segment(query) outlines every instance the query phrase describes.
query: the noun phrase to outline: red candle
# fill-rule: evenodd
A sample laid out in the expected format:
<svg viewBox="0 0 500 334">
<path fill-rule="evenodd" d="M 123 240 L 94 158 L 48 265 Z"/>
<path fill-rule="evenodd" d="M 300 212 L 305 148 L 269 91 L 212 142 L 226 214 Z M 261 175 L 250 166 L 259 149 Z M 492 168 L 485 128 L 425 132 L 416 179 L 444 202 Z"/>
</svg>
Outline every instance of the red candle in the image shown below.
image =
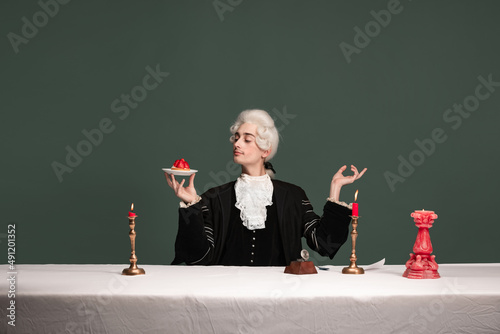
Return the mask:
<svg viewBox="0 0 500 334">
<path fill-rule="evenodd" d="M 132 202 L 131 207 L 131 208 L 128 215 L 130 217 L 137 217 L 137 216 L 136 214 L 132 212 L 134 208 L 134 204 Z"/>
<path fill-rule="evenodd" d="M 353 203 L 352 206 L 352 216 L 359 216 L 359 210 L 358 203 Z M 355 201 L 357 200 L 358 190 L 357 190 L 355 194 Z"/>
<path fill-rule="evenodd" d="M 352 206 L 352 215 L 354 216 L 358 216 L 359 213 L 358 208 L 358 203 L 353 203 Z"/>
</svg>

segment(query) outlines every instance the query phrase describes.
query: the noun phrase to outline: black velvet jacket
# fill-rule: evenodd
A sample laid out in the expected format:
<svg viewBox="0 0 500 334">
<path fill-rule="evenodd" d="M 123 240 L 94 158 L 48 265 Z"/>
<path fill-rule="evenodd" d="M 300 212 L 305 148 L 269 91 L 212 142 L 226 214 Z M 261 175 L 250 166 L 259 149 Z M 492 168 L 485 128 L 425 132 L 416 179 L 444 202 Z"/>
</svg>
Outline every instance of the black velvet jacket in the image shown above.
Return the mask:
<svg viewBox="0 0 500 334">
<path fill-rule="evenodd" d="M 348 236 L 351 210 L 343 206 L 327 201 L 324 207 L 322 218 L 314 213 L 312 206 L 302 188 L 289 183 L 272 179 L 274 190 L 273 195 L 276 201 L 278 216 L 278 221 L 285 258 L 287 264 L 299 258 L 302 249 L 301 238 L 305 237 L 310 248 L 316 251 L 321 255 L 333 258 Z M 211 189 L 201 195 L 201 201 L 187 208 L 179 208 L 179 226 L 175 246 L 175 258 L 171 264 L 179 264 L 184 262 L 189 265 L 215 265 L 220 264 L 221 255 L 225 242 L 232 209 L 231 196 L 235 183 L 234 181 Z"/>
</svg>

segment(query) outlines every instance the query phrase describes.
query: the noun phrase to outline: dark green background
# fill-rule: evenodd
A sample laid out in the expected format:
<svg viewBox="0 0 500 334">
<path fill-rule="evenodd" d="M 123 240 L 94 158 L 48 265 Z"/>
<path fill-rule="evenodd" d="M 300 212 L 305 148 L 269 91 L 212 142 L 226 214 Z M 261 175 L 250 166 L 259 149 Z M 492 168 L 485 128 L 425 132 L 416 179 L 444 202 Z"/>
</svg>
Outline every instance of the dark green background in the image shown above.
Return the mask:
<svg viewBox="0 0 500 334">
<path fill-rule="evenodd" d="M 30 21 L 41 8 L 37 2 L 7 0 L 0 3 L 1 60 L 2 192 L 1 262 L 5 264 L 7 223 L 16 223 L 17 263 L 126 263 L 130 253 L 127 213 L 131 202 L 136 203 L 139 264 L 169 264 L 173 258 L 178 202 L 160 170 L 182 156 L 199 172 L 194 183 L 200 192 L 210 183 L 220 184 L 238 175 L 225 172 L 227 162 L 232 160 L 229 127 L 239 112 L 248 108 L 263 108 L 274 116 L 285 111 L 290 117 L 286 123 L 277 117 L 277 126 L 283 126 L 279 152 L 273 161 L 278 178 L 302 186 L 319 214 L 324 203 L 332 176 L 343 163 L 369 168 L 363 179 L 342 189 L 341 200 L 352 201 L 355 190 L 359 189 L 360 218 L 358 248 L 359 263 L 365 264 L 385 257 L 390 264 L 400 264 L 407 260 L 418 232 L 409 213 L 422 208 L 436 211 L 439 217 L 430 231 L 438 263 L 469 262 L 500 262 L 497 239 L 500 229 L 497 216 L 500 102 L 500 86 L 455 130 L 443 120 L 444 111 L 474 93 L 480 75 L 500 82 L 499 1 L 401 1 L 401 10 L 348 64 L 339 46 L 342 41 L 353 45 L 356 25 L 362 29 L 374 18 L 369 12 L 387 9 L 388 1 L 243 1 L 219 17 L 211 1 L 72 1 L 59 7 L 59 12 L 15 53 L 6 35 L 10 32 L 20 35 L 24 16 Z M 80 164 L 59 183 L 51 165 L 55 161 L 64 163 L 67 144 L 74 149 L 84 137 L 81 131 L 96 128 L 103 118 L 110 118 L 115 128 Z M 435 128 L 442 128 L 448 138 L 392 192 L 384 176 L 385 171 L 397 173 L 399 155 L 407 158 L 417 147 L 413 140 L 429 138 Z M 109 108 L 113 101 L 143 82 L 147 66 L 156 67 L 171 74 L 123 120 Z M 333 261 L 312 257 L 319 264 L 347 264 L 351 245 L 348 241 Z"/>
</svg>

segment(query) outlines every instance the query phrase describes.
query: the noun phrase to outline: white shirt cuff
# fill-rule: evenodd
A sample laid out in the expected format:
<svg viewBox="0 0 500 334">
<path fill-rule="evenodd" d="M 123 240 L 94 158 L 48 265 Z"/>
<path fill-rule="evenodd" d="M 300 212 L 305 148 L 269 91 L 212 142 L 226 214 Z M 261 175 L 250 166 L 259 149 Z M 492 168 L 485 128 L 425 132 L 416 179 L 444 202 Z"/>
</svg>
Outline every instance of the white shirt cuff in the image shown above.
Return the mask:
<svg viewBox="0 0 500 334">
<path fill-rule="evenodd" d="M 197 198 L 191 202 L 187 204 L 182 201 L 180 203 L 180 208 L 186 208 L 197 203 L 201 200 L 201 197 L 199 196 L 197 196 Z"/>
<path fill-rule="evenodd" d="M 331 198 L 327 198 L 327 201 L 329 201 L 345 207 L 352 210 L 352 203 L 350 204 L 345 203 L 347 202 L 339 201 L 335 200 Z"/>
</svg>

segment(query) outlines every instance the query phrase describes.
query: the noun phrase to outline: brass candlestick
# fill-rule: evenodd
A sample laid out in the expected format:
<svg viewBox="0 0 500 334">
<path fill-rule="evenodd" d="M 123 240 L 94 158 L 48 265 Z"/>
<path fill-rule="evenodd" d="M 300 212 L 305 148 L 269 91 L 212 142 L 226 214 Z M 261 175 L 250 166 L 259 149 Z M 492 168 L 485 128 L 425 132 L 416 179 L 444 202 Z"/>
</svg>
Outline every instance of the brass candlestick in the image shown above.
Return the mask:
<svg viewBox="0 0 500 334">
<path fill-rule="evenodd" d="M 358 220 L 359 216 L 351 216 L 352 220 L 352 230 L 351 234 L 352 242 L 352 250 L 350 258 L 350 263 L 349 267 L 347 267 L 343 268 L 342 273 L 345 274 L 364 274 L 364 269 L 360 267 L 358 267 L 356 263 L 357 259 L 355 247 L 356 245 L 356 241 L 358 234 L 357 230 Z"/>
<path fill-rule="evenodd" d="M 135 240 L 136 236 L 135 227 L 135 221 L 136 215 L 128 217 L 130 230 L 129 235 L 131 243 L 131 255 L 129 259 L 129 260 L 131 264 L 129 268 L 127 268 L 123 269 L 122 274 L 123 275 L 143 275 L 145 274 L 145 270 L 137 267 L 137 257 L 135 254 Z"/>
</svg>

